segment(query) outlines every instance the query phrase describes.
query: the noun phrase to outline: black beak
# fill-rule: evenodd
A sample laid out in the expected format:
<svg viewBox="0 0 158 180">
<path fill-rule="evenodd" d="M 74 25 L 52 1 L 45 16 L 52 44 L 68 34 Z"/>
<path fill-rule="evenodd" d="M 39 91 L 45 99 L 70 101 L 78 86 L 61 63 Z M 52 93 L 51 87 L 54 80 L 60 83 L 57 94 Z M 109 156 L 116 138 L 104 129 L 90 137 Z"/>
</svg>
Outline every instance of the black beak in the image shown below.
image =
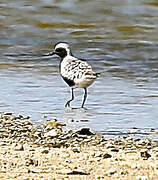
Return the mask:
<svg viewBox="0 0 158 180">
<path fill-rule="evenodd" d="M 45 54 L 45 56 L 52 56 L 56 54 L 56 52 L 55 51 Z"/>
</svg>

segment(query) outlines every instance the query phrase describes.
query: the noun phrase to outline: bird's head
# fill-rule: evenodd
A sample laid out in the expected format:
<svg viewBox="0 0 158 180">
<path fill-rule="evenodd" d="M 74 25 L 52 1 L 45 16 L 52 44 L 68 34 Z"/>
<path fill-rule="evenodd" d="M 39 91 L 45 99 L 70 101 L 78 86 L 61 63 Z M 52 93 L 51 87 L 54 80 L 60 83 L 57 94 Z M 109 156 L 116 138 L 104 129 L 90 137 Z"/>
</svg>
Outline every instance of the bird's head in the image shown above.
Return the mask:
<svg viewBox="0 0 158 180">
<path fill-rule="evenodd" d="M 50 55 L 54 55 L 55 54 L 59 56 L 59 57 L 63 59 L 65 57 L 68 55 L 71 55 L 71 51 L 68 43 L 62 42 L 60 42 L 54 45 L 54 51 L 48 54 Z"/>
</svg>

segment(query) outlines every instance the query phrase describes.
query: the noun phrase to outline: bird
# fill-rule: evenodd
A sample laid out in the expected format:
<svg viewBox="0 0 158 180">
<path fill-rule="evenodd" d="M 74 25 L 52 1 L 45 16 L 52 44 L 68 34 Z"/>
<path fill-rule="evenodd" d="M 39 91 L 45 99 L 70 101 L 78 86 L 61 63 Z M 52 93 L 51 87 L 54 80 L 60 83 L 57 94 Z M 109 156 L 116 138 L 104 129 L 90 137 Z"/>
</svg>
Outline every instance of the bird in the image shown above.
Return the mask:
<svg viewBox="0 0 158 180">
<path fill-rule="evenodd" d="M 81 108 L 84 108 L 85 100 L 86 102 L 88 92 L 87 91 L 87 87 L 88 87 L 98 78 L 100 74 L 95 72 L 92 70 L 92 66 L 87 63 L 86 60 L 82 60 L 77 58 L 78 57 L 73 56 L 72 52 L 68 43 L 64 42 L 59 42 L 54 45 L 54 51 L 47 54 L 52 56 L 55 55 L 56 55 L 60 58 L 59 71 L 60 74 L 63 79 L 68 85 L 70 87 L 71 99 L 66 102 L 65 107 L 70 107 L 70 103 L 74 100 L 75 96 L 74 95 L 74 89 L 77 88 L 82 88 L 84 89 L 84 93 L 83 100 L 81 106 Z"/>
</svg>

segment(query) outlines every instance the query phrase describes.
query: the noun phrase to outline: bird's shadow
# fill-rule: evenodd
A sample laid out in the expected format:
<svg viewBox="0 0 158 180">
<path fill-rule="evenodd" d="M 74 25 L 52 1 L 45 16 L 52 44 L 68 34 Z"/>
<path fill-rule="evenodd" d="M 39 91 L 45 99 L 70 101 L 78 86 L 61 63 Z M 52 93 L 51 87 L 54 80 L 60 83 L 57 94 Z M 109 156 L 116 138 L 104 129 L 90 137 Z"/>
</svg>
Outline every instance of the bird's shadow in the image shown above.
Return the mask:
<svg viewBox="0 0 158 180">
<path fill-rule="evenodd" d="M 83 107 L 85 108 L 78 107 L 80 108 L 74 107 L 68 107 L 70 108 L 66 108 L 64 109 L 65 115 L 69 115 L 69 114 L 73 115 L 71 114 L 76 115 L 82 114 L 83 116 L 83 114 L 86 115 L 93 115 L 97 113 L 96 110 L 88 108 Z"/>
<path fill-rule="evenodd" d="M 70 108 L 65 108 L 65 112 L 86 112 L 90 110 L 90 109 L 83 107 L 85 108 L 77 107 L 68 107 Z"/>
</svg>

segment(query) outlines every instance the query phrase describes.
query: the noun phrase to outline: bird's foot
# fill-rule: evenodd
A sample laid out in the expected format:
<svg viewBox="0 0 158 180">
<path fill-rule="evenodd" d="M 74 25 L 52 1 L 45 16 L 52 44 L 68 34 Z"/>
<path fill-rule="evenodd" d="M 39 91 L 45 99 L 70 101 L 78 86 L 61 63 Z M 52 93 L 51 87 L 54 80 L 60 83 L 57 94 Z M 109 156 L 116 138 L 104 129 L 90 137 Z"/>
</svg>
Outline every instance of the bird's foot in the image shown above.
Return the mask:
<svg viewBox="0 0 158 180">
<path fill-rule="evenodd" d="M 87 110 L 87 108 L 82 106 L 81 107 L 83 110 Z"/>
<path fill-rule="evenodd" d="M 68 102 L 65 104 L 65 107 L 70 107 L 70 101 L 66 101 Z"/>
</svg>

